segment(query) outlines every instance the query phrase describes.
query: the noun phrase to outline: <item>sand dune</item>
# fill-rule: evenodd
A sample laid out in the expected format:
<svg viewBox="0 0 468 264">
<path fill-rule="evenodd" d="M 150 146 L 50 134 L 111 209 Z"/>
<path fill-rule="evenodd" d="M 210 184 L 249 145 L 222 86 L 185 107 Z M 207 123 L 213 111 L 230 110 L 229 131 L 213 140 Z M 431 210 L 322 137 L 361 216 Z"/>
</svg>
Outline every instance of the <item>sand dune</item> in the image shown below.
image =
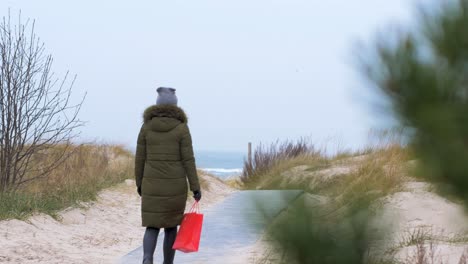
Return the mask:
<svg viewBox="0 0 468 264">
<path fill-rule="evenodd" d="M 96 202 L 83 204 L 84 208 L 73 208 L 65 210 L 59 214 L 59 221 L 47 215 L 40 214 L 30 217 L 27 221 L 13 220 L 0 221 L 0 263 L 24 264 L 31 263 L 91 263 L 95 264 L 104 263 L 116 263 L 119 258 L 141 244 L 144 230 L 141 226 L 140 213 L 140 197 L 136 194 L 134 181 L 128 179 L 126 182 L 101 192 Z M 203 192 L 202 208 L 209 206 L 220 201 L 234 190 L 212 176 L 203 175 L 209 188 Z"/>
</svg>

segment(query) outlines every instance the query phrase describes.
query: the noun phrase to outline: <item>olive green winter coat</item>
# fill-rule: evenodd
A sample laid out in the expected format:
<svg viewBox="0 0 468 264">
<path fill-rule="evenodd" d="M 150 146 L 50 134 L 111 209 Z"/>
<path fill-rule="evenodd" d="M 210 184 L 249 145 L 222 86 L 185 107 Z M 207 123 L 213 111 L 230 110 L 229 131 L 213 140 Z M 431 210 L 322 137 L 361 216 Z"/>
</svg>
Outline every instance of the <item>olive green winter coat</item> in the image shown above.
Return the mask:
<svg viewBox="0 0 468 264">
<path fill-rule="evenodd" d="M 136 186 L 142 190 L 142 204 L 141 209 L 143 226 L 161 228 L 174 227 L 180 224 L 184 213 L 188 190 L 187 185 L 187 178 L 189 183 L 191 191 L 200 190 L 192 145 L 191 135 L 187 123 L 187 116 L 181 108 L 171 105 L 155 105 L 146 109 L 143 116 L 144 122 L 138 136 L 135 164 L 135 170 Z"/>
</svg>

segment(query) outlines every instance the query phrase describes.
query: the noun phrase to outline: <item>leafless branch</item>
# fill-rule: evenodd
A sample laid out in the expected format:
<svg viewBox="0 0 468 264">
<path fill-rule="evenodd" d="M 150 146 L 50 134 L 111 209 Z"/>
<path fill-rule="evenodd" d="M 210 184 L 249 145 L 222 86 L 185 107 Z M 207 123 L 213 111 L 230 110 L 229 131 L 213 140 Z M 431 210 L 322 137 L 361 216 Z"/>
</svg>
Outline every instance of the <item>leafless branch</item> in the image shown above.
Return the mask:
<svg viewBox="0 0 468 264">
<path fill-rule="evenodd" d="M 0 192 L 14 190 L 23 184 L 46 176 L 70 155 L 69 148 L 71 141 L 79 135 L 78 128 L 84 124 L 77 118 L 85 97 L 78 104 L 72 105 L 71 100 L 72 88 L 76 79 L 76 75 L 70 80 L 68 72 L 63 78 L 56 78 L 52 70 L 53 57 L 45 52 L 45 47 L 35 32 L 35 22 L 28 19 L 24 23 L 19 13 L 17 25 L 12 23 L 11 15 L 9 14 L 0 21 L 0 162 Z M 52 156 L 51 149 L 58 145 L 61 145 L 60 151 Z M 49 159 L 44 159 L 40 156 L 47 155 Z"/>
</svg>

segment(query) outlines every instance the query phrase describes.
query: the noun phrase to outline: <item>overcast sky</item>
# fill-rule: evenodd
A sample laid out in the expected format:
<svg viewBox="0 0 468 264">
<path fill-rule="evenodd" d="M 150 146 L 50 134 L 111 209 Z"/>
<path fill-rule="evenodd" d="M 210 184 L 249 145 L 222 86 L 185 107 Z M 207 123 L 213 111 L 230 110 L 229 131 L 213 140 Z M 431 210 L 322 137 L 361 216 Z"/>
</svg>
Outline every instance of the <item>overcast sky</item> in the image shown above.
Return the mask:
<svg viewBox="0 0 468 264">
<path fill-rule="evenodd" d="M 145 108 L 155 103 L 157 86 L 176 87 L 180 105 L 188 112 L 195 148 L 201 150 L 240 151 L 245 149 L 248 141 L 256 143 L 310 135 L 315 142 L 322 142 L 331 137 L 339 140 L 342 145 L 356 147 L 365 144 L 369 129 L 376 126 L 378 120 L 364 99 L 369 93 L 353 64 L 353 48 L 358 40 L 370 40 L 378 30 L 392 23 L 408 24 L 414 11 L 414 0 L 209 0 L 181 1 L 177 0 L 123 1 L 82 0 L 78 1 L 48 0 L 1 0 L 0 15 L 7 15 L 9 7 L 14 17 L 21 8 L 23 17 L 36 19 L 36 30 L 55 60 L 54 69 L 57 74 L 64 74 L 67 70 L 79 76 L 75 85 L 75 99 L 88 92 L 80 117 L 88 122 L 82 133 L 82 139 L 125 144 L 133 149 L 141 122 L 141 115 Z"/>
</svg>

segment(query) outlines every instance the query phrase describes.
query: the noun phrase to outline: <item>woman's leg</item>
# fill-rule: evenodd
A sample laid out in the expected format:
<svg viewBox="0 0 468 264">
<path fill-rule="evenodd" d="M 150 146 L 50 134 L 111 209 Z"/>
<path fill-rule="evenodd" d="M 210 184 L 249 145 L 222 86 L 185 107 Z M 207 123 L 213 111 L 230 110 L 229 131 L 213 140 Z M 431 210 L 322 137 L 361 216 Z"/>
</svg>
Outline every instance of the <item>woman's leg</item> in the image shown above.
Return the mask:
<svg viewBox="0 0 468 264">
<path fill-rule="evenodd" d="M 164 264 L 173 264 L 175 254 L 175 250 L 172 249 L 174 243 L 177 235 L 177 227 L 173 227 L 171 228 L 165 228 L 164 249 Z"/>
<path fill-rule="evenodd" d="M 144 235 L 143 244 L 143 249 L 144 253 L 143 260 L 143 264 L 153 264 L 153 257 L 157 242 L 158 236 L 160 230 L 159 228 L 147 227 Z"/>
</svg>

